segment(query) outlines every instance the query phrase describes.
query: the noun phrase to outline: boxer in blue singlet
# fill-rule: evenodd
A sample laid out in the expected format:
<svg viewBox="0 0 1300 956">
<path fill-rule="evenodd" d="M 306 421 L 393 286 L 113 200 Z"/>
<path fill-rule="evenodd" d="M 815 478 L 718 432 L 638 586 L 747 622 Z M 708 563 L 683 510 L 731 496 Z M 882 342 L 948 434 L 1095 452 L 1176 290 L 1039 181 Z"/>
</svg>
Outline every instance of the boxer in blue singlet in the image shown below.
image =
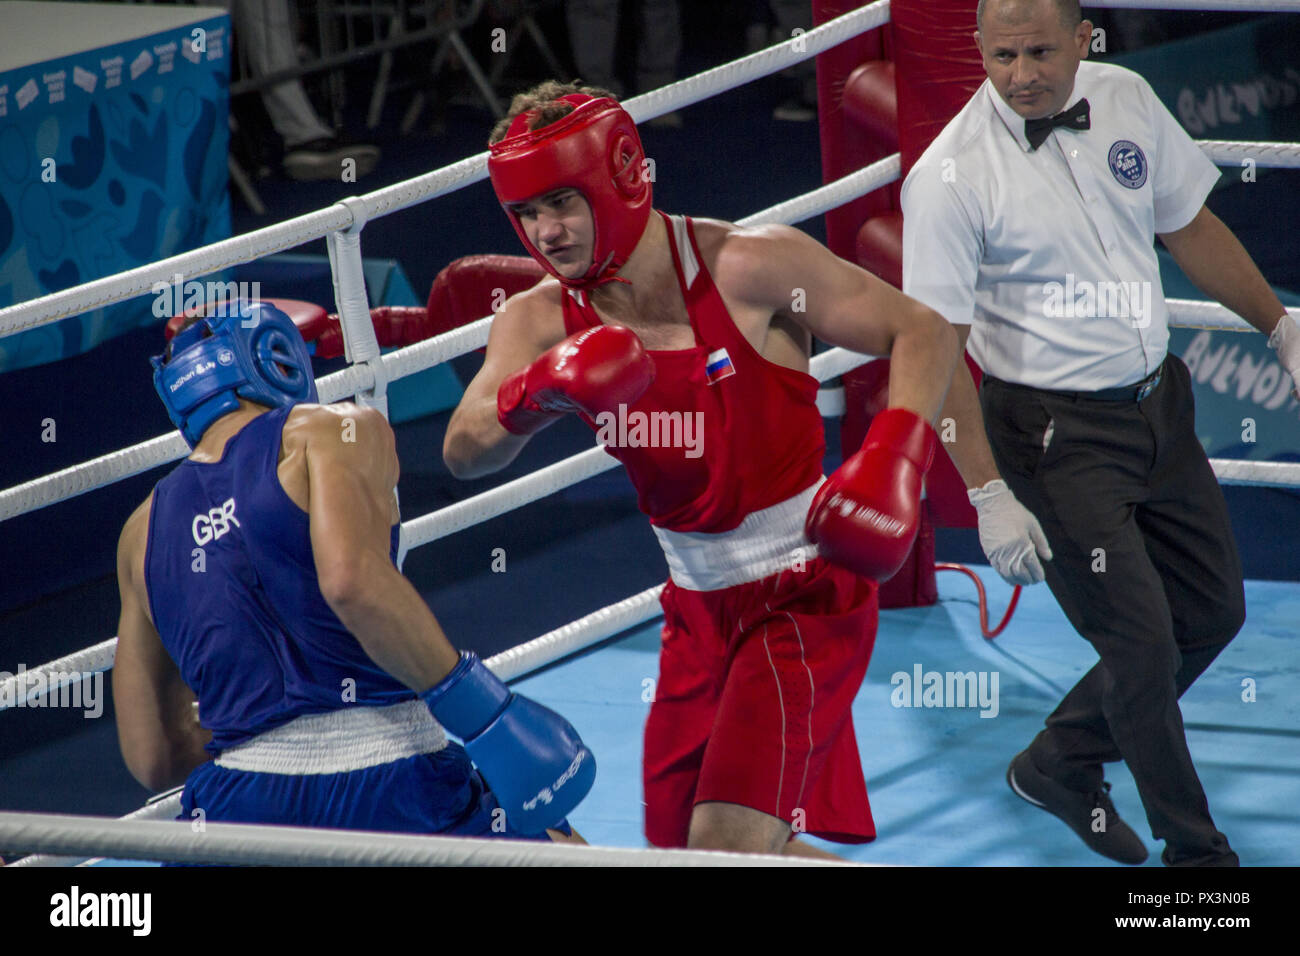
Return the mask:
<svg viewBox="0 0 1300 956">
<path fill-rule="evenodd" d="M 562 717 L 510 691 L 472 654 L 455 652 L 421 597 L 395 566 L 399 522 L 394 491 L 399 469 L 393 433 L 380 412 L 352 404 L 318 405 L 308 350 L 289 317 L 269 303 L 243 302 L 185 328 L 155 362 L 155 387 L 193 451 L 128 519 L 119 542 L 118 570 L 121 610 L 113 685 L 120 745 L 127 766 L 141 784 L 157 791 L 185 782 L 182 817 L 207 820 L 477 836 L 575 840 L 564 818 L 590 789 L 595 759 Z M 449 742 L 443 728 L 465 742 Z"/>
</svg>

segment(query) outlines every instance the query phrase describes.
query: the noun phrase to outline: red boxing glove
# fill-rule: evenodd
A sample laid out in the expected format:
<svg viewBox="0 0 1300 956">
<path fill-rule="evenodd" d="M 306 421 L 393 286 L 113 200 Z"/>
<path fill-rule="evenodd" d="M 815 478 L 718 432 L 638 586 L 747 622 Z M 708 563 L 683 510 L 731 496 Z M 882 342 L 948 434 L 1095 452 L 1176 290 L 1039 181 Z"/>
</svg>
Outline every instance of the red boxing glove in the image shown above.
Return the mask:
<svg viewBox="0 0 1300 956">
<path fill-rule="evenodd" d="M 616 411 L 619 405 L 634 403 L 648 388 L 655 378 L 655 366 L 635 333 L 625 327 L 603 325 L 574 334 L 549 350 L 530 365 L 508 376 L 498 390 L 498 420 L 507 431 L 517 435 L 533 435 L 566 413 L 579 412 L 593 418 L 602 411 Z"/>
<path fill-rule="evenodd" d="M 806 520 L 805 534 L 827 560 L 868 578 L 884 581 L 896 573 L 905 561 L 918 531 L 922 479 L 933 463 L 937 438 L 930 424 L 912 412 L 902 408 L 888 408 L 875 416 L 860 451 L 847 460 L 822 486 L 815 497 Z"/>
</svg>

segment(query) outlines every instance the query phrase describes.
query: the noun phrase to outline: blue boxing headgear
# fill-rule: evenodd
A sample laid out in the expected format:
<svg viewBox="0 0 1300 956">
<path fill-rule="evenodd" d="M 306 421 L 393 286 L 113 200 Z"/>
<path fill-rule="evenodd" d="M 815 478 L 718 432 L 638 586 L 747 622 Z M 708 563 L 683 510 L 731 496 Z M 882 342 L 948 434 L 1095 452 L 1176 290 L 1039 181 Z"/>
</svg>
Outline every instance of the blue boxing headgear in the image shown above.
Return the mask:
<svg viewBox="0 0 1300 956">
<path fill-rule="evenodd" d="M 235 301 L 221 306 L 217 315 L 201 318 L 172 339 L 170 359 L 163 355 L 152 357 L 155 387 L 173 421 L 193 449 L 203 433 L 218 417 L 238 409 L 238 397 L 272 407 L 318 400 L 310 357 L 300 332 L 286 313 L 266 302 Z"/>
</svg>

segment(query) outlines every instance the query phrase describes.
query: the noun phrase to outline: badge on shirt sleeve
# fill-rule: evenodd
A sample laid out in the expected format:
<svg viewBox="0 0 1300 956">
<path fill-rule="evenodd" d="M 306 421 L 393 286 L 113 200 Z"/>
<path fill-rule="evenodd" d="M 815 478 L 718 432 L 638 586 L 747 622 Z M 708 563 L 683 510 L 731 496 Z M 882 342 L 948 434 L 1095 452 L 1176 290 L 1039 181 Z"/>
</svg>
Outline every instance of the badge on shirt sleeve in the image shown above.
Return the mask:
<svg viewBox="0 0 1300 956">
<path fill-rule="evenodd" d="M 1109 149 L 1108 162 L 1113 175 L 1122 186 L 1132 189 L 1139 189 L 1146 183 L 1148 176 L 1148 162 L 1142 150 L 1136 143 L 1125 140 L 1118 140 Z"/>
<path fill-rule="evenodd" d="M 712 385 L 737 373 L 726 349 L 722 348 L 708 354 L 706 361 L 706 377 L 708 384 Z"/>
</svg>

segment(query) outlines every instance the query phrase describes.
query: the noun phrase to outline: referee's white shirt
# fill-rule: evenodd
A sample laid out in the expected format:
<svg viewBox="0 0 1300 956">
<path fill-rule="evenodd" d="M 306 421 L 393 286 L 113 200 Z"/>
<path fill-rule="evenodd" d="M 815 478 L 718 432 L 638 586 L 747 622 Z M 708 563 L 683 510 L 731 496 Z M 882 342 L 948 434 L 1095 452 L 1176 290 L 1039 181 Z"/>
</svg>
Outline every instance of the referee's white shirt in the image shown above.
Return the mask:
<svg viewBox="0 0 1300 956">
<path fill-rule="evenodd" d="M 1022 120 L 987 81 L 933 142 L 907 176 L 901 195 L 904 214 L 904 290 L 956 324 L 971 324 L 968 350 L 986 372 L 1002 380 L 1048 389 L 1089 391 L 1134 383 L 1151 374 L 1165 357 L 1168 341 L 1167 315 L 1154 245 L 1154 234 L 1176 231 L 1194 219 L 1220 174 L 1138 74 L 1118 66 L 1082 61 L 1066 109 L 1087 97 L 1092 128 L 1081 132 L 1057 127 L 1036 151 L 1030 151 Z"/>
</svg>

